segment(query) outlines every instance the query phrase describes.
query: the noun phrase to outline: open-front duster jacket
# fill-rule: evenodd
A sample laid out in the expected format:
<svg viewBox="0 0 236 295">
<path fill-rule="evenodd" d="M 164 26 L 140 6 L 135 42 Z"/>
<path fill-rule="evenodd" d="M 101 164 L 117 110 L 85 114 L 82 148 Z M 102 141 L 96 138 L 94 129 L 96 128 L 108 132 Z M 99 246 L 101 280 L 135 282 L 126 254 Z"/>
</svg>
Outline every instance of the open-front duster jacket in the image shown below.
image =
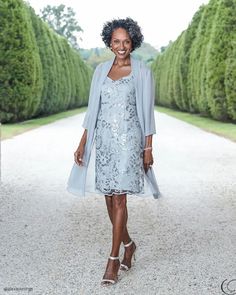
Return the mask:
<svg viewBox="0 0 236 295">
<path fill-rule="evenodd" d="M 110 60 L 98 65 L 95 70 L 93 76 L 90 88 L 88 107 L 82 126 L 87 130 L 87 138 L 84 151 L 83 160 L 83 166 L 78 166 L 75 161 L 71 170 L 67 184 L 67 191 L 78 196 L 85 196 L 85 192 L 96 192 L 94 188 L 96 183 L 91 183 L 90 174 L 95 172 L 90 170 L 95 169 L 94 164 L 90 164 L 91 154 L 92 154 L 95 136 L 97 119 L 100 107 L 100 99 L 101 87 L 107 76 L 114 62 L 115 56 Z M 142 146 L 145 147 L 145 136 L 157 133 L 156 132 L 154 113 L 155 88 L 153 76 L 150 68 L 145 65 L 142 61 L 135 59 L 131 54 L 131 70 L 134 76 L 137 114 L 139 119 L 142 131 Z M 154 173 L 153 167 L 150 167 L 145 175 L 144 180 L 145 193 L 139 196 L 144 196 L 153 195 L 154 198 L 158 198 L 161 194 Z"/>
</svg>

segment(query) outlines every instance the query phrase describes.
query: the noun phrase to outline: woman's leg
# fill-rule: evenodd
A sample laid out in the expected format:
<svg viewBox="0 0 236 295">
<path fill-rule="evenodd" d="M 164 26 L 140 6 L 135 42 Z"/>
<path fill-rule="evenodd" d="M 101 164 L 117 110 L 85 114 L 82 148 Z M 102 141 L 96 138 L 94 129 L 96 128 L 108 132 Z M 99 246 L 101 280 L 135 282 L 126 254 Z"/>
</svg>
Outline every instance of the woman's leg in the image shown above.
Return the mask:
<svg viewBox="0 0 236 295">
<path fill-rule="evenodd" d="M 122 259 L 121 263 L 129 267 L 130 269 L 131 265 L 131 260 L 134 252 L 136 248 L 136 244 L 134 243 L 132 243 L 129 247 L 125 247 L 125 250 L 123 260 Z M 110 220 L 113 225 L 113 212 L 112 208 L 113 208 L 112 196 L 105 195 L 106 203 L 107 208 Z M 131 240 L 130 236 L 129 235 L 127 227 L 128 214 L 127 205 L 126 207 L 126 222 L 123 234 L 122 240 L 124 244 L 128 244 Z"/>
<path fill-rule="evenodd" d="M 114 195 L 112 198 L 112 209 L 113 227 L 113 231 L 112 229 L 113 235 L 111 256 L 118 256 L 119 254 L 119 250 L 121 242 L 123 238 L 123 234 L 126 224 L 127 220 L 126 211 L 126 205 L 127 203 L 126 194 L 121 194 L 123 195 Z"/>
<path fill-rule="evenodd" d="M 112 231 L 113 236 L 112 239 L 112 249 L 110 255 L 114 257 L 119 256 L 119 252 L 120 246 L 122 240 L 124 229 L 126 225 L 127 220 L 126 215 L 126 194 L 122 194 L 124 195 L 113 195 L 112 198 L 112 207 L 111 211 L 112 221 L 113 226 Z M 114 260 L 108 259 L 108 261 L 105 273 L 103 277 L 103 279 L 115 279 L 120 266 L 120 262 L 118 260 Z"/>
<path fill-rule="evenodd" d="M 128 213 L 127 206 L 125 206 L 126 221 L 124 231 L 123 230 L 122 242 L 125 244 L 129 243 L 131 239 L 129 235 L 127 227 Z M 114 197 L 106 195 L 105 194 L 106 204 L 110 220 L 113 226 L 113 218 L 112 211 L 113 205 L 112 198 Z"/>
</svg>

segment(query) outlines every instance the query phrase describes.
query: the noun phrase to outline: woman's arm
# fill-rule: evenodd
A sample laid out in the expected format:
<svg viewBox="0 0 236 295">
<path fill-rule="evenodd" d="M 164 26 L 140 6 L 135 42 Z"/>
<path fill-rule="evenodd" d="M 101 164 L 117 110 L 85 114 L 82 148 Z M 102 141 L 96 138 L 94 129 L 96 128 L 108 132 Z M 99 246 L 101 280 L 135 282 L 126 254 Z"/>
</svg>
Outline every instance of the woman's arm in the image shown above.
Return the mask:
<svg viewBox="0 0 236 295">
<path fill-rule="evenodd" d="M 152 144 L 152 140 L 153 136 L 156 132 L 155 121 L 154 111 L 155 93 L 155 84 L 153 75 L 151 69 L 147 69 L 147 72 L 145 76 L 144 89 L 143 94 L 144 92 L 144 112 L 145 140 L 145 144 L 143 154 L 143 159 L 144 169 L 146 173 L 152 164 L 153 166 Z"/>
<path fill-rule="evenodd" d="M 85 129 L 80 141 L 78 147 L 74 153 L 74 157 L 75 161 L 78 165 L 83 165 L 83 159 L 84 149 L 87 139 L 87 132 L 89 128 L 90 117 L 92 112 L 93 100 L 95 96 L 95 92 L 97 91 L 96 87 L 97 83 L 97 80 L 99 76 L 99 72 L 102 64 L 101 62 L 96 68 L 93 74 L 90 87 L 88 103 L 88 107 L 82 124 L 82 127 Z"/>
<path fill-rule="evenodd" d="M 96 68 L 94 71 L 91 82 L 90 87 L 89 95 L 88 104 L 87 110 L 82 124 L 82 127 L 86 129 L 89 129 L 89 125 L 90 117 L 94 103 L 94 97 L 96 97 L 95 93 L 97 90 L 97 86 L 98 78 L 100 77 L 100 73 L 102 65 L 102 63 L 100 63 Z"/>
<path fill-rule="evenodd" d="M 152 165 L 154 161 L 153 162 L 152 147 L 152 136 L 153 136 L 152 134 L 145 137 L 145 145 L 143 153 L 143 159 L 144 169 L 146 173 L 149 168 L 151 164 Z"/>
<path fill-rule="evenodd" d="M 154 112 L 155 94 L 155 83 L 153 75 L 151 69 L 147 68 L 146 68 L 144 73 L 143 94 L 143 103 L 144 123 L 144 130 L 145 136 L 151 135 L 156 133 L 155 120 Z"/>
<path fill-rule="evenodd" d="M 85 129 L 83 134 L 81 138 L 79 146 L 83 146 L 84 147 L 86 143 L 87 139 L 87 129 Z"/>
<path fill-rule="evenodd" d="M 75 162 L 79 165 L 83 165 L 83 159 L 84 149 L 87 139 L 87 129 L 85 129 L 80 141 L 79 145 L 77 149 L 74 153 L 74 158 Z"/>
<path fill-rule="evenodd" d="M 145 137 L 145 148 L 150 147 L 152 147 L 152 136 L 154 135 L 151 134 Z"/>
</svg>

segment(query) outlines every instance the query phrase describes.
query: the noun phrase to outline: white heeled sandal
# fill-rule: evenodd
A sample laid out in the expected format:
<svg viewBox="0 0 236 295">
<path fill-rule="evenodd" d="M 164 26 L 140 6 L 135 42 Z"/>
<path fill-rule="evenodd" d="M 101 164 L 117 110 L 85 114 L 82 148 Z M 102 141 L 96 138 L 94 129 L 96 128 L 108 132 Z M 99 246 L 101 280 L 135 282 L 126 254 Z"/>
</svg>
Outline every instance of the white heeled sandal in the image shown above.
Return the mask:
<svg viewBox="0 0 236 295">
<path fill-rule="evenodd" d="M 127 265 L 121 263 L 120 265 L 120 269 L 123 270 L 127 271 L 132 267 L 128 267 Z M 128 247 L 133 243 L 134 243 L 132 239 L 128 244 L 124 244 L 125 249 L 126 248 Z M 136 259 L 135 254 L 137 247 L 135 244 L 136 247 L 133 253 L 133 255 L 131 259 L 131 263 L 132 263 L 132 259 L 133 257 L 135 261 Z"/>
<path fill-rule="evenodd" d="M 120 268 L 119 267 L 117 274 L 117 278 L 115 279 L 105 279 L 105 278 L 101 280 L 101 285 L 104 286 L 115 285 L 113 284 L 117 283 L 118 279 L 118 275 L 119 275 Z M 111 256 L 109 256 L 109 259 L 114 260 L 119 260 L 119 256 L 115 257 Z"/>
</svg>

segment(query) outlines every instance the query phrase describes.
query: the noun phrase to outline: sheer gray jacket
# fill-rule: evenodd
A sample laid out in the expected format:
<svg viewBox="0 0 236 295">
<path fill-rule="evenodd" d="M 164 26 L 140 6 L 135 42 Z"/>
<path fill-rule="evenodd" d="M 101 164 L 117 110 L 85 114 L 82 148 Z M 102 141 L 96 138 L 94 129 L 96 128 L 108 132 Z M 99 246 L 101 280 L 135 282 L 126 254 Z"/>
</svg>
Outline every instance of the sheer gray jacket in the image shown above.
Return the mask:
<svg viewBox="0 0 236 295">
<path fill-rule="evenodd" d="M 100 99 L 101 87 L 107 76 L 113 64 L 115 57 L 114 58 L 98 65 L 94 72 L 91 84 L 87 111 L 82 125 L 87 131 L 87 140 L 85 146 L 83 158 L 84 166 L 79 166 L 74 161 L 67 184 L 67 191 L 78 196 L 85 196 L 85 192 L 95 192 L 93 180 L 87 176 L 92 174 L 91 170 L 95 170 L 94 163 L 90 163 L 91 154 L 92 154 L 95 136 L 96 124 L 100 107 Z M 134 76 L 136 97 L 136 103 L 137 113 L 140 123 L 142 131 L 142 144 L 144 149 L 145 143 L 145 137 L 156 133 L 155 119 L 154 114 L 155 86 L 152 72 L 150 68 L 146 66 L 144 62 L 136 59 L 131 54 L 131 70 Z M 154 198 L 158 198 L 161 194 L 154 173 L 153 167 L 150 167 L 145 175 L 145 195 L 141 194 L 140 196 L 144 196 L 153 195 Z M 88 168 L 90 171 L 88 174 Z"/>
</svg>

